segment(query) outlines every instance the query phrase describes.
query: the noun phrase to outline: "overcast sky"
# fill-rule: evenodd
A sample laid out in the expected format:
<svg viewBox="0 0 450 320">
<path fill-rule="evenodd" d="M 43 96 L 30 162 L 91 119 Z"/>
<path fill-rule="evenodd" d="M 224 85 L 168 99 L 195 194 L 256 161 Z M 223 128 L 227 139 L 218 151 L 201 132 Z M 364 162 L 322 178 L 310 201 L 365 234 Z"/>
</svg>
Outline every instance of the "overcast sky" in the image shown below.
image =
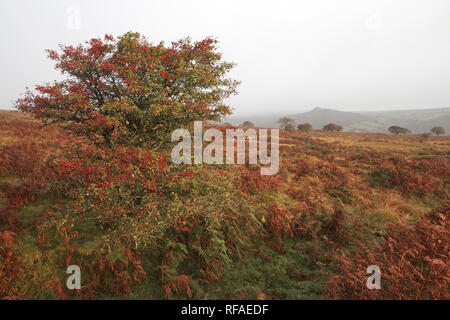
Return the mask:
<svg viewBox="0 0 450 320">
<path fill-rule="evenodd" d="M 0 0 L 0 37 L 2 45 L 0 56 L 0 107 L 8 107 L 29 86 L 60 78 L 43 50 L 56 48 L 58 44 L 74 44 L 109 33 L 117 36 L 129 31 L 138 31 L 156 44 L 163 39 L 167 43 L 188 36 L 196 40 L 209 36 L 218 38 L 225 60 L 238 63 L 231 76 L 242 81 L 238 95 L 229 100 L 237 115 L 278 112 L 297 113 L 317 106 L 345 110 L 376 110 L 450 107 L 450 0 L 360 0 L 258 1 L 232 0 L 212 1 L 122 1 Z"/>
</svg>

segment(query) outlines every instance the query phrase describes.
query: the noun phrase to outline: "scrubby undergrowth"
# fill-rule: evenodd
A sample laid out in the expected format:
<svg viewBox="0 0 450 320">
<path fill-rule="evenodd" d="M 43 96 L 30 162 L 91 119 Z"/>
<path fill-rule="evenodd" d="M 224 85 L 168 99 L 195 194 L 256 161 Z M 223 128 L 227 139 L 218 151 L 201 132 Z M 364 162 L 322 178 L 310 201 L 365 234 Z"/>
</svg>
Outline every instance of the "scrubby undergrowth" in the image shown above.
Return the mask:
<svg viewBox="0 0 450 320">
<path fill-rule="evenodd" d="M 51 126 L 43 128 L 38 122 L 18 112 L 1 112 L 0 121 L 0 297 L 36 299 L 98 299 L 102 298 L 175 299 L 195 298 L 222 299 L 312 299 L 335 298 L 376 299 L 448 299 L 448 249 L 449 151 L 449 137 L 398 136 L 333 132 L 282 132 L 280 143 L 280 173 L 274 176 L 261 176 L 256 166 L 172 166 L 163 151 L 152 155 L 141 149 L 115 149 L 113 153 L 103 154 L 87 142 Z M 366 268 L 373 264 L 380 265 L 383 290 L 370 291 L 365 288 Z M 68 290 L 65 285 L 67 265 L 78 264 L 82 271 L 82 290 Z M 155 181 L 145 181 L 151 175 Z"/>
</svg>

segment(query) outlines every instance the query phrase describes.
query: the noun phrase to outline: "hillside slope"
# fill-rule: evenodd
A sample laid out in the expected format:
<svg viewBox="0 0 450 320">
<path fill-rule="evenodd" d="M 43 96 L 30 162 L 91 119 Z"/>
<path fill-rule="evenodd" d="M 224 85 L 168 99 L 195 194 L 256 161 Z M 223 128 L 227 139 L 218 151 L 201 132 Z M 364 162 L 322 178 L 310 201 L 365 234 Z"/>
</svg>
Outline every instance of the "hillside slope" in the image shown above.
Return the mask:
<svg viewBox="0 0 450 320">
<path fill-rule="evenodd" d="M 449 285 L 445 273 L 435 269 L 443 264 L 448 273 L 449 242 L 444 225 L 448 221 L 450 180 L 450 137 L 401 136 L 336 132 L 280 132 L 280 170 L 276 176 L 261 176 L 257 165 L 204 165 L 188 166 L 193 173 L 179 198 L 161 194 L 158 200 L 181 210 L 182 215 L 148 248 L 136 248 L 123 243 L 105 248 L 102 243 L 103 230 L 88 221 L 66 222 L 66 213 L 77 207 L 70 197 L 53 192 L 49 185 L 56 182 L 66 189 L 63 172 L 57 170 L 63 155 L 70 156 L 64 149 L 75 143 L 85 143 L 67 135 L 54 126 L 44 128 L 36 121 L 19 112 L 0 112 L 0 265 L 6 266 L 0 274 L 0 298 L 57 299 L 111 299 L 118 298 L 145 299 L 306 299 L 343 298 L 376 298 L 415 299 L 448 298 L 448 292 L 438 289 Z M 366 281 L 365 266 L 378 263 L 386 269 L 384 274 L 391 277 L 392 290 L 370 292 L 360 284 Z M 83 271 L 83 287 L 78 293 L 65 288 L 66 269 L 69 264 L 79 264 Z M 196 204 L 186 211 L 178 202 L 182 196 Z M 416 268 L 435 272 L 417 277 L 410 270 Z M 412 235 L 406 243 L 398 242 L 398 234 Z M 410 248 L 418 251 L 416 256 L 409 255 Z M 390 273 L 396 270 L 406 270 L 400 274 Z M 407 289 L 402 283 L 412 283 Z"/>
<path fill-rule="evenodd" d="M 393 125 L 396 125 L 408 128 L 414 133 L 423 133 L 428 132 L 433 126 L 442 126 L 450 135 L 450 108 L 414 110 L 382 111 L 372 112 L 348 112 L 331 109 L 317 107 L 310 111 L 286 116 L 293 118 L 298 123 L 302 123 L 307 122 L 311 123 L 314 129 L 320 129 L 326 124 L 333 122 L 342 125 L 347 132 L 357 132 L 388 133 L 388 128 Z M 225 120 L 234 125 L 238 125 L 247 120 L 254 122 L 256 126 L 263 127 L 279 127 L 277 120 L 287 114 L 275 113 L 270 115 L 258 114 L 246 116 L 232 116 Z"/>
<path fill-rule="evenodd" d="M 361 112 L 346 112 L 328 109 L 316 108 L 309 112 L 294 115 L 293 118 L 300 122 L 310 122 L 314 128 L 320 129 L 325 123 L 334 122 L 344 126 L 344 131 L 357 132 L 364 132 L 387 133 L 389 126 L 396 125 L 408 128 L 414 133 L 421 133 L 428 132 L 433 126 L 443 126 L 447 132 L 450 132 L 450 108 L 444 109 L 405 110 L 397 111 Z"/>
</svg>

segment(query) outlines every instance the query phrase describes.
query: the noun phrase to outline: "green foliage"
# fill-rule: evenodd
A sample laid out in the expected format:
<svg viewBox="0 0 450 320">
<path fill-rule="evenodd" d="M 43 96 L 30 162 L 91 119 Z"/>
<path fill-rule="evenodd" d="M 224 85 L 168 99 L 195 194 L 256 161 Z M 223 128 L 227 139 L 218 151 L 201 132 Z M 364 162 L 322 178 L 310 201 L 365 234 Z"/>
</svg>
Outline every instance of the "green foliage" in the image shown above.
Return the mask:
<svg viewBox="0 0 450 320">
<path fill-rule="evenodd" d="M 193 174 L 188 170 L 184 170 L 176 166 L 172 167 L 167 165 L 168 159 L 162 154 L 153 154 L 138 148 L 130 149 L 120 149 L 103 153 L 99 150 L 93 149 L 78 153 L 72 152 L 71 160 L 62 159 L 54 164 L 56 172 L 48 182 L 48 188 L 72 200 L 72 207 L 59 218 L 62 221 L 70 221 L 75 222 L 93 220 L 102 232 L 105 243 L 109 246 L 119 240 L 135 248 L 144 247 L 153 242 L 164 233 L 167 228 L 174 223 L 176 217 L 184 213 L 189 203 L 189 199 L 181 200 L 183 189 L 190 188 L 186 180 Z"/>
<path fill-rule="evenodd" d="M 409 129 L 398 126 L 392 126 L 387 130 L 392 133 L 397 135 L 400 134 L 407 134 L 412 132 Z"/>
<path fill-rule="evenodd" d="M 384 188 L 388 188 L 391 187 L 391 180 L 392 182 L 394 176 L 394 172 L 392 168 L 383 167 L 379 167 L 369 173 L 369 182 L 372 186 L 376 186 Z"/>
<path fill-rule="evenodd" d="M 169 47 L 161 43 L 155 46 L 138 33 L 128 32 L 116 40 L 111 36 L 106 35 L 104 39 L 92 39 L 84 45 L 61 47 L 61 54 L 53 50 L 48 51 L 50 59 L 56 61 L 56 66 L 63 74 L 68 75 L 68 79 L 43 86 L 36 86 L 36 92 L 27 91 L 25 97 L 16 101 L 16 108 L 29 112 L 48 123 L 59 123 L 76 134 L 86 137 L 99 146 L 113 147 L 122 146 L 132 147 L 157 148 L 171 141 L 169 135 L 174 129 L 186 126 L 195 120 L 217 120 L 230 113 L 229 107 L 224 104 L 222 100 L 237 92 L 236 88 L 239 82 L 225 77 L 235 64 L 221 61 L 221 54 L 216 51 L 217 41 L 210 38 L 192 43 L 189 38 L 174 42 Z"/>
<path fill-rule="evenodd" d="M 295 125 L 291 123 L 287 124 L 284 126 L 284 128 L 287 132 L 288 131 L 294 131 L 295 129 Z"/>
<path fill-rule="evenodd" d="M 278 123 L 280 123 L 280 127 L 288 131 L 292 131 L 295 130 L 295 120 L 291 118 L 287 117 L 284 117 L 280 119 L 279 118 Z"/>
<path fill-rule="evenodd" d="M 334 284 L 351 294 L 363 288 L 358 273 L 365 282 L 368 260 L 350 261 L 351 268 L 339 270 L 341 254 L 349 254 L 361 242 L 373 253 L 373 241 L 387 234 L 388 222 L 412 223 L 429 210 L 444 204 L 448 196 L 448 142 L 447 138 L 425 140 L 416 134 L 400 140 L 388 135 L 347 134 L 343 135 L 315 131 L 307 133 L 281 131 L 281 166 L 278 176 L 261 177 L 257 166 L 170 166 L 161 150 L 127 147 L 96 148 L 82 139 L 64 135 L 55 125 L 42 129 L 35 120 L 3 121 L 0 117 L 0 131 L 3 145 L 0 149 L 0 171 L 2 175 L 0 187 L 0 264 L 7 266 L 0 275 L 0 297 L 40 299 L 161 299 L 165 298 L 180 299 L 324 299 L 324 285 L 336 271 L 342 278 Z M 436 253 L 445 264 L 448 250 L 444 245 L 446 226 L 424 234 L 427 241 L 404 242 L 412 230 L 404 229 L 393 251 L 384 250 L 376 257 L 400 263 L 386 264 L 394 269 L 416 261 L 410 248 L 422 249 L 417 244 L 436 244 L 419 257 L 419 263 L 390 279 L 406 279 L 423 263 L 425 282 L 415 278 L 414 294 L 433 286 L 445 289 L 445 265 L 431 257 Z M 70 264 L 80 265 L 83 271 L 82 291 L 66 290 L 66 267 Z M 403 280 L 397 282 L 396 293 L 403 294 L 406 290 Z M 440 236 L 432 241 L 436 230 Z M 440 220 L 441 212 L 432 218 Z M 433 297 L 427 293 L 421 297 Z"/>
<path fill-rule="evenodd" d="M 334 123 L 330 123 L 326 125 L 324 125 L 322 130 L 325 131 L 342 131 L 343 129 L 343 127 Z"/>
<path fill-rule="evenodd" d="M 254 127 L 254 123 L 250 121 L 245 121 L 240 125 L 243 127 Z"/>
<path fill-rule="evenodd" d="M 445 129 L 441 126 L 435 126 L 437 127 L 433 127 L 430 131 L 432 133 L 438 136 L 441 135 L 445 134 Z"/>
<path fill-rule="evenodd" d="M 311 131 L 313 129 L 311 124 L 309 123 L 302 123 L 297 125 L 297 129 L 301 131 Z"/>
</svg>

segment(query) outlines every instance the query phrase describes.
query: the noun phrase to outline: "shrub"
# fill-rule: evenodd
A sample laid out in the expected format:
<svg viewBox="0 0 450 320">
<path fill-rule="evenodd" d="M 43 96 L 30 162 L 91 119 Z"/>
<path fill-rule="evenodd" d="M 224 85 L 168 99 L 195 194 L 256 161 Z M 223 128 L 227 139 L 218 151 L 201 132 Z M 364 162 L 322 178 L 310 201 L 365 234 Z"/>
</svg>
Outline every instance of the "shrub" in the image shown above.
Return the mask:
<svg viewBox="0 0 450 320">
<path fill-rule="evenodd" d="M 235 64 L 222 61 L 221 54 L 216 51 L 216 40 L 209 38 L 193 43 L 189 38 L 178 41 L 167 47 L 162 43 L 154 46 L 138 33 L 128 32 L 116 40 L 108 35 L 103 39 L 92 39 L 84 45 L 61 47 L 62 51 L 48 50 L 49 59 L 56 61 L 56 68 L 69 77 L 65 80 L 42 86 L 37 86 L 35 91 L 28 90 L 23 98 L 17 100 L 16 108 L 28 112 L 48 123 L 57 123 L 76 134 L 86 137 L 98 146 L 115 147 L 122 145 L 155 149 L 171 141 L 169 135 L 174 129 L 185 126 L 196 120 L 217 120 L 230 113 L 229 107 L 224 104 L 223 100 L 236 92 L 237 81 L 225 77 Z"/>
<path fill-rule="evenodd" d="M 397 135 L 400 134 L 407 134 L 412 132 L 409 129 L 398 126 L 392 126 L 387 130 L 392 133 Z"/>
<path fill-rule="evenodd" d="M 334 123 L 330 123 L 328 124 L 323 126 L 323 131 L 342 131 L 343 129 L 343 127 Z"/>
<path fill-rule="evenodd" d="M 36 91 L 28 91 L 23 98 L 17 100 L 16 107 L 33 115 L 42 120 L 44 124 L 57 123 L 62 127 L 91 142 L 88 146 L 76 147 L 53 166 L 54 171 L 43 181 L 49 188 L 62 194 L 73 201 L 73 207 L 69 206 L 61 217 L 61 221 L 94 221 L 102 232 L 106 242 L 122 241 L 135 248 L 145 246 L 163 234 L 168 227 L 173 224 L 177 216 L 190 210 L 186 200 L 183 204 L 179 197 L 188 193 L 186 180 L 191 177 L 189 171 L 183 171 L 181 166 L 171 167 L 163 151 L 171 140 L 169 136 L 174 129 L 186 126 L 194 120 L 217 120 L 230 113 L 230 109 L 223 103 L 224 99 L 235 93 L 238 82 L 225 77 L 235 64 L 222 61 L 221 54 L 216 51 L 216 41 L 210 38 L 192 43 L 190 39 L 180 40 L 167 47 L 162 43 L 154 45 L 137 33 L 128 32 L 116 40 L 108 35 L 101 39 L 92 39 L 84 45 L 61 47 L 61 53 L 53 50 L 48 51 L 49 59 L 56 61 L 56 68 L 69 77 L 64 80 L 43 86 L 36 86 Z"/>
<path fill-rule="evenodd" d="M 99 150 L 93 149 L 74 156 L 69 160 L 62 158 L 55 163 L 56 176 L 49 178 L 49 188 L 73 200 L 73 208 L 68 210 L 66 214 L 70 221 L 80 222 L 93 221 L 102 231 L 107 242 L 111 243 L 118 240 L 136 248 L 146 246 L 162 235 L 169 226 L 174 223 L 178 215 L 184 212 L 182 203 L 174 194 L 182 194 L 189 186 L 186 179 L 191 177 L 192 172 L 176 167 L 168 167 L 168 160 L 164 154 L 154 154 L 138 148 L 119 148 L 103 154 Z"/>
<path fill-rule="evenodd" d="M 433 127 L 430 131 L 432 133 L 437 135 L 438 136 L 442 134 L 442 135 L 445 134 L 445 130 L 444 128 L 440 126 L 435 126 L 437 127 Z"/>
<path fill-rule="evenodd" d="M 291 118 L 287 117 L 282 117 L 284 118 L 279 119 L 278 123 L 280 123 L 280 127 L 288 131 L 292 131 L 295 130 L 295 120 Z"/>
<path fill-rule="evenodd" d="M 295 128 L 294 124 L 290 123 L 286 125 L 285 125 L 284 129 L 287 131 L 294 131 L 295 129 Z"/>
<path fill-rule="evenodd" d="M 250 121 L 246 121 L 242 123 L 241 126 L 244 127 L 254 127 L 254 123 Z"/>
<path fill-rule="evenodd" d="M 312 129 L 312 125 L 309 123 L 302 123 L 304 124 L 299 124 L 297 127 L 298 130 L 303 131 L 311 131 Z"/>
</svg>

